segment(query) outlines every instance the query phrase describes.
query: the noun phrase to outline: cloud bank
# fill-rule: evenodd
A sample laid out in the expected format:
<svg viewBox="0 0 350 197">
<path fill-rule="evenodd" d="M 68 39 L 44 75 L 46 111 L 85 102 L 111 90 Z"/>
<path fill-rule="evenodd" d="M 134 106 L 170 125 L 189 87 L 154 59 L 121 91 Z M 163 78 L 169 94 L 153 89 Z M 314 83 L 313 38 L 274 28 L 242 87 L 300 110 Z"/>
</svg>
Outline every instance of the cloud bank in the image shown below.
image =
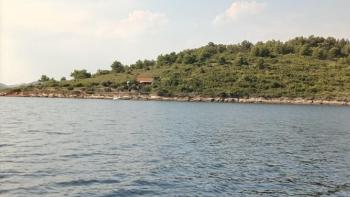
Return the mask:
<svg viewBox="0 0 350 197">
<path fill-rule="evenodd" d="M 259 3 L 255 1 L 239 1 L 237 2 L 233 2 L 227 10 L 226 10 L 222 13 L 217 15 L 212 23 L 217 24 L 222 24 L 230 22 L 237 20 L 241 17 L 243 17 L 251 15 L 255 15 L 259 13 L 265 9 L 266 5 L 265 3 Z"/>
</svg>

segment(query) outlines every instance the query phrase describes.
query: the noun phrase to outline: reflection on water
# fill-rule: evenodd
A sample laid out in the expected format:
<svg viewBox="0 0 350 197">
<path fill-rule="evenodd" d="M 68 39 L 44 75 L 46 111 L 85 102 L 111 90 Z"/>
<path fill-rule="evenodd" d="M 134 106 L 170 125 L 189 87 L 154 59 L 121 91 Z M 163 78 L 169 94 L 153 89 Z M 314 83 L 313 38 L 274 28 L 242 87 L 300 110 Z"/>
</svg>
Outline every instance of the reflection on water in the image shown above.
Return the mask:
<svg viewBox="0 0 350 197">
<path fill-rule="evenodd" d="M 32 98 L 0 98 L 0 196 L 139 196 L 153 196 L 157 195 L 168 196 L 221 196 L 225 195 L 262 196 L 321 195 L 350 196 L 350 107 L 273 105 L 159 102 L 56 99 Z"/>
</svg>

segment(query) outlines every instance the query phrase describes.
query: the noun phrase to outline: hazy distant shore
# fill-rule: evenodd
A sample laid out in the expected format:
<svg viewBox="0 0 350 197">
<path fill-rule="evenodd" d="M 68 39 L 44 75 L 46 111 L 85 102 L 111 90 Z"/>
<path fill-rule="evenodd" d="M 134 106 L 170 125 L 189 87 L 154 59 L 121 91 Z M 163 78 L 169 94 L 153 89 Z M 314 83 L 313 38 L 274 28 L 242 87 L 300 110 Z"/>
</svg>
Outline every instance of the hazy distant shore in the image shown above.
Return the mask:
<svg viewBox="0 0 350 197">
<path fill-rule="evenodd" d="M 65 98 L 88 99 L 98 99 L 121 100 L 130 100 L 169 101 L 192 102 L 206 102 L 229 103 L 255 103 L 278 104 L 288 104 L 311 105 L 337 105 L 350 106 L 350 101 L 328 100 L 323 100 L 313 99 L 315 100 L 300 98 L 289 98 L 285 97 L 275 98 L 253 97 L 245 98 L 227 98 L 217 97 L 195 96 L 170 96 L 172 97 L 143 94 L 127 93 L 123 92 L 119 93 L 113 93 L 91 94 L 73 94 L 51 93 L 16 93 L 8 94 L 0 92 L 0 96 L 7 97 L 35 97 L 58 98 Z"/>
</svg>

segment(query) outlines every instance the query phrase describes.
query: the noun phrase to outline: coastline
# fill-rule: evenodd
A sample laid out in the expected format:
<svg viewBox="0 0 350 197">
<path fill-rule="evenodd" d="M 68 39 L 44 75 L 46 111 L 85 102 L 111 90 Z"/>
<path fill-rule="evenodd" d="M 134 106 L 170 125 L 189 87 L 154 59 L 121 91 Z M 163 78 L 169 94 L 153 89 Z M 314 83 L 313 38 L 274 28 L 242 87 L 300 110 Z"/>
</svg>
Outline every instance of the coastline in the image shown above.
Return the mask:
<svg viewBox="0 0 350 197">
<path fill-rule="evenodd" d="M 123 92 L 119 93 L 112 93 L 90 94 L 73 94 L 51 93 L 23 93 L 23 92 L 12 94 L 0 93 L 0 97 L 26 97 L 61 98 L 84 99 L 96 99 L 119 100 L 132 100 L 155 101 L 167 101 L 190 102 L 204 102 L 227 103 L 248 103 L 275 104 L 284 104 L 307 105 L 329 105 L 346 106 L 350 106 L 350 101 L 328 100 L 321 100 L 313 99 L 315 100 L 300 98 L 290 98 L 286 97 L 274 98 L 254 97 L 244 98 L 228 98 L 216 97 L 194 96 L 171 96 L 171 97 L 146 94 L 127 93 Z"/>
</svg>

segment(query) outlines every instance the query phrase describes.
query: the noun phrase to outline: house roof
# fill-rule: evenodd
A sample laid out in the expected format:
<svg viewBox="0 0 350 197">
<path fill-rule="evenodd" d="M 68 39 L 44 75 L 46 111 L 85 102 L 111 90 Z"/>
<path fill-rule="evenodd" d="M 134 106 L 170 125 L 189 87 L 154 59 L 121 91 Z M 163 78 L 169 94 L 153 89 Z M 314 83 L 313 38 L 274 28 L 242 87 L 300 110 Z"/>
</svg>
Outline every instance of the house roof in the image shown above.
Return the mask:
<svg viewBox="0 0 350 197">
<path fill-rule="evenodd" d="M 141 74 L 137 76 L 136 80 L 141 83 L 145 83 L 149 82 L 147 83 L 152 83 L 154 79 L 154 77 L 150 75 L 146 74 Z"/>
</svg>

